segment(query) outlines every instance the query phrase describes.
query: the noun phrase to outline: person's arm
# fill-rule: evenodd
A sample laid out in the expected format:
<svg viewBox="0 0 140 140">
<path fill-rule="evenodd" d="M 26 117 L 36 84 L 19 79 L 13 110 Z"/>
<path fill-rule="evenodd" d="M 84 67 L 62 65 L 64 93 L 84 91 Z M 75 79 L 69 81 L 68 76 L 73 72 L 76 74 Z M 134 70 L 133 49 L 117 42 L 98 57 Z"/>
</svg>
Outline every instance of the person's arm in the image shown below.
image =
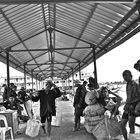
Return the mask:
<svg viewBox="0 0 140 140">
<path fill-rule="evenodd" d="M 1 105 L 5 107 L 7 106 L 7 101 L 5 102 L 0 102 L 0 106 Z"/>
<path fill-rule="evenodd" d="M 34 92 L 31 97 L 31 100 L 35 102 L 39 101 L 40 97 L 40 95 L 39 90 L 38 92 Z"/>
<path fill-rule="evenodd" d="M 113 95 L 118 98 L 116 99 L 122 101 L 124 99 L 115 93 L 118 91 L 114 92 L 111 92 L 113 91 L 108 90 L 108 93 Z"/>
<path fill-rule="evenodd" d="M 74 107 L 78 104 L 80 95 L 79 88 L 80 87 L 78 87 L 75 94 L 74 99 L 73 105 Z"/>
<path fill-rule="evenodd" d="M 8 106 L 8 101 L 6 100 L 5 102 L 1 102 L 0 105 L 4 106 L 7 110 Z"/>
<path fill-rule="evenodd" d="M 62 95 L 61 92 L 58 87 L 54 84 L 53 83 L 53 87 L 52 91 L 55 92 L 55 98 L 57 98 L 61 96 Z"/>
</svg>

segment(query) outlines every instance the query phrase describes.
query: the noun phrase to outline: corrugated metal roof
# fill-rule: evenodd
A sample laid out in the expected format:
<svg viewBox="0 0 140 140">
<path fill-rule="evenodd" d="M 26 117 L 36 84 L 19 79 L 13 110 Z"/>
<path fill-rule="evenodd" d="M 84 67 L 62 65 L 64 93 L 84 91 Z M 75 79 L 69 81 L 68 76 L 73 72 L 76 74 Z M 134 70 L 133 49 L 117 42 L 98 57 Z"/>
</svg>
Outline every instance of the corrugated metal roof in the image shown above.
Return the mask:
<svg viewBox="0 0 140 140">
<path fill-rule="evenodd" d="M 10 66 L 24 73 L 24 67 L 29 76 L 33 72 L 34 77 L 38 76 L 37 77 L 42 80 L 51 77 L 57 77 L 66 78 L 67 75 L 71 75 L 73 70 L 74 73 L 78 72 L 79 66 L 80 64 L 81 70 L 93 62 L 93 49 L 95 49 L 96 60 L 103 55 L 116 47 L 140 31 L 139 22 L 139 1 L 127 0 L 86 0 L 88 1 L 82 0 L 55 0 L 0 0 L 0 47 L 1 51 L 0 56 L 2 62 L 6 63 L 6 53 L 9 52 Z"/>
</svg>

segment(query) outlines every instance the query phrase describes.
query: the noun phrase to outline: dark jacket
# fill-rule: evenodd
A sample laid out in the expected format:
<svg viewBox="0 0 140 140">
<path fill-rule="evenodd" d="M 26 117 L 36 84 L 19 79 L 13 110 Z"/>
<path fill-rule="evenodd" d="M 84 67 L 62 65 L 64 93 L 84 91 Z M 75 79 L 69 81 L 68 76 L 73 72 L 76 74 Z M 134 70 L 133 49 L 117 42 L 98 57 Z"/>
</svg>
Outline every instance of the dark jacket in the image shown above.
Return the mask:
<svg viewBox="0 0 140 140">
<path fill-rule="evenodd" d="M 26 102 L 29 97 L 28 96 L 26 93 L 26 91 L 22 90 L 21 89 L 18 93 L 18 99 L 20 99 L 21 103 L 22 103 Z"/>
<path fill-rule="evenodd" d="M 76 93 L 74 97 L 74 101 L 73 105 L 74 107 L 78 107 L 82 109 L 84 109 L 87 105 L 85 102 L 85 96 L 87 92 L 86 88 L 82 85 L 81 85 L 77 88 Z"/>
<path fill-rule="evenodd" d="M 56 89 L 50 90 L 49 91 L 47 95 L 45 90 L 42 90 L 38 91 L 38 96 L 34 97 L 33 95 L 32 100 L 32 101 L 36 101 L 40 100 L 40 115 L 41 117 L 45 115 L 47 111 L 48 112 L 50 112 L 54 117 L 56 114 L 55 103 L 55 99 L 61 96 L 61 93 L 59 89 L 58 88 L 54 88 Z"/>
<path fill-rule="evenodd" d="M 4 101 L 6 102 L 1 102 L 0 105 L 4 106 L 6 109 L 17 110 L 17 111 L 20 116 L 22 109 L 23 111 L 23 107 L 21 106 L 20 105 L 20 104 L 16 98 L 13 102 L 11 102 L 8 100 Z"/>
</svg>

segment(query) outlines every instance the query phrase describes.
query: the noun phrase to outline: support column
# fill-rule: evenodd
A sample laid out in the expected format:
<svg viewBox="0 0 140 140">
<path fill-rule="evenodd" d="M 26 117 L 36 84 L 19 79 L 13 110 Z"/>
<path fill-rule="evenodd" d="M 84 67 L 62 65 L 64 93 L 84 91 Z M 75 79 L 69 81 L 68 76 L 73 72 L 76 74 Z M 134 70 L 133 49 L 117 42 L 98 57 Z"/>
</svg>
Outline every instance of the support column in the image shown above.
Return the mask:
<svg viewBox="0 0 140 140">
<path fill-rule="evenodd" d="M 138 0 L 136 1 L 138 2 L 136 2 L 139 14 L 139 22 L 140 20 L 140 1 Z"/>
<path fill-rule="evenodd" d="M 6 52 L 7 58 L 6 60 L 7 64 L 7 83 L 8 89 L 10 84 L 10 79 L 9 66 L 9 52 Z"/>
<path fill-rule="evenodd" d="M 74 94 L 74 78 L 73 67 L 72 69 L 72 90 Z"/>
<path fill-rule="evenodd" d="M 80 61 L 79 64 L 79 79 L 81 82 L 81 70 Z"/>
<path fill-rule="evenodd" d="M 41 83 L 40 82 L 41 78 L 39 78 L 39 91 L 41 87 L 41 84 L 40 86 Z"/>
<path fill-rule="evenodd" d="M 33 83 L 34 85 L 33 80 L 33 69 L 31 72 L 32 82 L 32 93 L 34 88 L 33 87 L 34 87 Z"/>
<path fill-rule="evenodd" d="M 26 67 L 24 63 L 24 83 L 25 87 L 24 85 L 26 91 Z"/>
<path fill-rule="evenodd" d="M 68 85 L 70 91 L 70 82 L 69 75 L 69 71 L 68 74 Z"/>
<path fill-rule="evenodd" d="M 38 90 L 38 86 L 37 83 L 38 85 L 37 78 L 37 73 L 36 75 L 36 90 Z"/>
<path fill-rule="evenodd" d="M 94 74 L 95 82 L 96 86 L 95 84 L 96 88 L 98 88 L 98 82 L 97 77 L 97 73 L 96 60 L 96 56 L 95 49 L 92 45 L 93 51 L 93 57 L 94 69 Z"/>
</svg>

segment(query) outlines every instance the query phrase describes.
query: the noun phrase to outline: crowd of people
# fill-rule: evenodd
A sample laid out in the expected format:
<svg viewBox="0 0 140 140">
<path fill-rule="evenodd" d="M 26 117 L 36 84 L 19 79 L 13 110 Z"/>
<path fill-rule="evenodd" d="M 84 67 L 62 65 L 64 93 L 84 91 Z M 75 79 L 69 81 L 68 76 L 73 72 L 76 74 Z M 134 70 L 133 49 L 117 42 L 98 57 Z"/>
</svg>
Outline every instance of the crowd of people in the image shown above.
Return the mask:
<svg viewBox="0 0 140 140">
<path fill-rule="evenodd" d="M 24 115 L 22 112 L 24 108 L 23 107 L 25 102 L 30 99 L 30 97 L 28 94 L 27 95 L 24 87 L 20 87 L 22 88 L 17 92 L 17 87 L 14 83 L 10 83 L 9 87 L 8 88 L 6 84 L 3 85 L 4 89 L 3 96 L 3 102 L 0 102 L 0 107 L 4 107 L 6 111 L 8 109 L 12 110 L 16 110 L 17 112 L 17 117 L 18 123 L 19 125 L 22 120 L 23 122 L 28 120 L 29 118 L 29 116 L 28 115 Z"/>
<path fill-rule="evenodd" d="M 88 104 L 92 105 L 96 103 L 97 103 L 103 106 L 104 108 L 104 112 L 108 110 L 110 111 L 110 118 L 119 115 L 119 106 L 120 106 L 123 99 L 117 93 L 116 95 L 116 91 L 114 92 L 110 90 L 105 87 L 95 88 L 98 86 L 95 86 L 95 79 L 91 77 L 90 77 L 88 82 L 86 81 L 84 81 L 82 85 L 81 85 L 77 88 L 75 96 L 73 105 L 75 109 L 75 120 L 74 131 L 76 131 L 80 130 L 80 117 L 84 115 L 84 110 Z M 135 135 L 135 125 L 136 117 L 139 116 L 140 116 L 140 91 L 140 87 L 138 83 L 137 83 L 133 80 L 131 71 L 127 70 L 125 70 L 122 74 L 123 79 L 126 81 L 126 101 L 124 107 L 124 111 L 119 121 L 118 119 L 118 123 L 120 127 L 121 133 L 119 134 L 123 136 L 125 140 L 128 140 L 128 135 L 126 127 L 128 122 L 129 122 L 129 129 L 130 127 L 129 135 L 129 139 L 134 133 Z M 112 103 L 115 103 L 113 108 L 110 108 L 108 104 L 109 104 L 110 100 L 114 102 Z M 114 96 L 110 98 L 109 95 L 111 94 Z M 87 88 L 84 87 L 87 85 Z M 94 106 L 91 107 L 94 108 Z"/>
<path fill-rule="evenodd" d="M 23 109 L 21 105 L 22 104 L 24 105 L 26 101 L 31 100 L 34 102 L 36 102 L 40 100 L 40 116 L 42 125 L 42 129 L 45 136 L 47 133 L 47 140 L 51 140 L 51 128 L 52 116 L 56 116 L 55 99 L 61 96 L 62 94 L 59 89 L 52 81 L 47 81 L 46 86 L 44 89 L 35 92 L 30 95 L 27 94 L 24 87 L 21 88 L 19 92 L 16 92 L 16 87 L 12 82 L 8 88 L 6 85 L 4 85 L 5 89 L 3 95 L 3 102 L 0 103 L 0 105 L 5 107 L 6 109 L 17 110 L 19 121 L 23 118 L 22 115 L 22 111 Z M 116 93 L 117 91 L 114 92 L 110 90 L 106 87 L 101 87 L 97 86 L 94 78 L 90 76 L 88 81 L 83 81 L 83 84 L 78 86 L 78 87 L 75 94 L 73 103 L 74 111 L 74 126 L 73 131 L 78 131 L 80 130 L 81 122 L 80 118 L 85 115 L 85 109 L 86 109 L 88 105 L 93 105 L 92 108 L 94 108 L 94 105 L 100 104 L 102 107 L 102 113 L 105 113 L 106 111 L 110 111 L 110 118 L 115 118 L 118 114 L 119 116 L 119 111 L 118 109 L 121 104 L 122 98 L 117 94 Z M 122 74 L 123 77 L 126 82 L 126 96 L 127 94 L 126 102 L 124 106 L 124 110 L 123 114 L 121 118 L 118 122 L 120 126 L 121 132 L 125 140 L 128 140 L 128 136 L 126 126 L 127 122 L 129 122 L 130 134 L 131 135 L 135 133 L 135 123 L 136 117 L 140 115 L 140 111 L 139 106 L 137 106 L 140 101 L 140 88 L 138 83 L 137 83 L 133 80 L 131 71 L 127 70 L 125 70 Z M 108 105 L 111 101 L 114 103 L 112 108 Z M 108 96 L 112 93 L 113 97 Z M 44 126 L 47 121 L 47 127 Z M 28 117 L 27 121 L 31 116 L 28 116 Z M 101 114 L 101 109 L 100 112 Z"/>
<path fill-rule="evenodd" d="M 34 92 L 29 95 L 28 96 L 27 92 L 26 92 L 24 87 L 21 87 L 20 91 L 17 92 L 16 89 L 17 87 L 13 84 L 15 83 L 10 83 L 9 89 L 6 85 L 2 85 L 4 86 L 3 98 L 3 102 L 0 102 L 0 107 L 4 106 L 6 110 L 7 109 L 16 110 L 17 111 L 19 123 L 21 119 L 25 119 L 26 118 L 26 122 L 27 120 L 33 117 L 33 113 L 31 117 L 28 113 L 30 113 L 26 110 L 27 112 L 27 117 L 24 117 L 26 116 L 22 115 L 23 107 L 20 105 L 23 104 L 25 108 L 26 109 L 26 104 L 25 104 L 28 100 L 32 100 L 34 102 L 38 102 L 36 101 L 40 100 L 40 114 L 42 126 L 43 132 L 44 130 L 44 135 L 48 134 L 47 135 L 47 140 L 50 140 L 51 130 L 51 126 L 52 116 L 56 116 L 55 99 L 61 96 L 62 95 L 58 87 L 51 81 L 47 81 L 46 86 L 46 88 L 41 90 L 37 91 Z M 47 127 L 46 129 L 45 127 L 45 123 L 47 119 Z M 46 131 L 47 128 L 47 132 Z"/>
</svg>

